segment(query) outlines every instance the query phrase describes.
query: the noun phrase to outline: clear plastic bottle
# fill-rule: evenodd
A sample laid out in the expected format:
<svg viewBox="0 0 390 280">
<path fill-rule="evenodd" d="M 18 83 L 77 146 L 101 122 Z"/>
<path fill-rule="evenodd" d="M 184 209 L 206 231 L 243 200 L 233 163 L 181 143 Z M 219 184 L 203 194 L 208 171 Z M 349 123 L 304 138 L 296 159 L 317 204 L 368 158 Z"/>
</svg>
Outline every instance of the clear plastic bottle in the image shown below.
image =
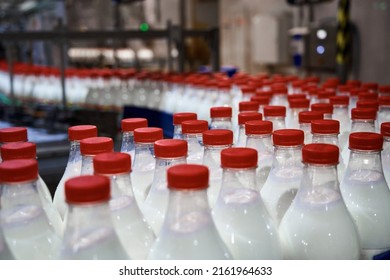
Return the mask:
<svg viewBox="0 0 390 280">
<path fill-rule="evenodd" d="M 230 253 L 220 236 L 215 226 L 210 210 L 207 198 L 207 191 L 209 176 L 208 168 L 202 165 L 186 164 L 181 164 L 169 168 L 167 172 L 167 179 L 169 191 L 169 202 L 166 216 L 160 232 L 149 254 L 148 259 L 170 259 L 174 260 L 205 259 L 215 259 L 220 260 L 232 258 Z"/>
<path fill-rule="evenodd" d="M 371 108 L 353 108 L 351 111 L 351 120 L 352 120 L 350 133 L 356 132 L 375 132 L 375 130 L 376 110 Z"/>
<path fill-rule="evenodd" d="M 133 191 L 138 205 L 143 212 L 143 207 L 144 201 L 148 194 L 152 184 L 155 170 L 155 165 L 156 163 L 154 155 L 154 143 L 159 140 L 163 139 L 163 131 L 161 128 L 153 127 L 148 127 L 144 128 L 138 128 L 134 130 L 135 153 L 135 157 L 133 163 L 133 167 L 131 175 L 131 182 L 133 187 Z"/>
<path fill-rule="evenodd" d="M 358 229 L 361 243 L 363 259 L 370 259 L 380 257 L 376 256 L 383 253 L 390 254 L 390 191 L 384 176 L 381 159 L 381 152 L 383 145 L 383 135 L 370 132 L 355 132 L 350 134 L 349 139 L 350 157 L 345 175 L 340 185 L 341 192 L 348 209 L 354 219 Z"/>
<path fill-rule="evenodd" d="M 56 259 L 59 248 L 60 242 L 60 237 L 55 233 L 55 229 L 50 225 L 48 217 L 42 205 L 41 200 L 37 191 L 38 177 L 38 162 L 34 159 L 18 159 L 5 161 L 0 164 L 1 204 L 1 222 L 4 235 L 7 243 L 16 259 L 24 260 L 33 259 L 45 260 L 50 259 Z"/>
<path fill-rule="evenodd" d="M 314 103 L 313 105 L 312 103 L 310 107 L 311 111 L 315 111 L 323 113 L 324 119 L 332 119 L 333 111 L 333 105 L 330 103 Z"/>
<path fill-rule="evenodd" d="M 209 182 L 209 186 L 207 192 L 208 199 L 210 207 L 213 208 L 217 199 L 221 187 L 222 179 L 221 156 L 221 151 L 232 146 L 233 144 L 233 133 L 231 130 L 221 129 L 215 129 L 213 130 L 208 130 L 203 132 L 202 136 L 204 147 L 204 155 L 202 164 L 208 167 L 210 175 Z"/>
<path fill-rule="evenodd" d="M 204 120 L 191 120 L 182 122 L 182 127 L 183 139 L 188 142 L 188 150 L 187 163 L 194 164 L 202 164 L 203 160 L 204 151 L 204 147 L 202 141 L 202 133 L 208 129 L 208 122 Z"/>
<path fill-rule="evenodd" d="M 333 96 L 329 98 L 330 102 L 333 106 L 333 110 L 332 119 L 337 120 L 340 122 L 340 148 L 343 149 L 347 146 L 349 133 L 351 128 L 351 121 L 349 113 L 349 109 L 350 97 L 346 96 Z"/>
<path fill-rule="evenodd" d="M 256 175 L 256 179 L 259 192 L 260 191 L 268 177 L 270 171 L 272 166 L 272 162 L 274 153 L 273 148 L 271 136 L 273 130 L 273 126 L 272 122 L 268 121 L 247 121 L 245 127 L 247 139 L 246 147 L 252 148 L 258 151 L 258 161 Z"/>
<path fill-rule="evenodd" d="M 339 158 L 339 150 L 337 146 L 329 144 L 306 144 L 302 150 L 302 159 L 304 163 L 303 173 L 300 187 L 292 203 L 282 219 L 279 228 L 280 239 L 282 243 L 283 253 L 285 259 L 327 259 L 331 260 L 338 259 L 343 259 L 348 260 L 360 258 L 360 249 L 359 236 L 353 220 L 347 209 L 340 192 L 339 183 L 337 176 L 337 165 Z"/>
<path fill-rule="evenodd" d="M 299 188 L 302 174 L 302 168 L 303 166 L 301 162 L 302 156 L 301 152 L 304 141 L 304 132 L 301 130 L 293 129 L 275 130 L 272 136 L 274 148 L 274 156 L 271 169 L 268 177 L 261 191 L 261 195 L 269 213 L 278 226 L 294 198 Z"/>
<path fill-rule="evenodd" d="M 188 145 L 185 140 L 177 139 L 164 139 L 154 142 L 154 151 L 156 162 L 152 185 L 143 205 L 143 212 L 144 216 L 152 228 L 155 234 L 158 235 L 166 215 L 167 205 L 168 207 L 169 192 L 167 185 L 166 171 L 171 166 L 181 164 L 185 164 L 188 150 Z"/>
<path fill-rule="evenodd" d="M 264 94 L 264 92 L 261 92 L 261 94 L 257 93 L 255 97 L 254 95 L 251 99 L 251 101 L 257 102 L 259 104 L 259 108 L 258 112 L 263 114 L 264 112 L 264 108 L 265 106 L 269 106 L 271 98 L 272 98 L 272 92 L 267 92 L 267 94 Z"/>
<path fill-rule="evenodd" d="M 7 127 L 9 128 L 4 128 L 0 129 L 0 146 L 6 143 L 19 142 L 24 142 L 28 141 L 28 135 L 27 128 L 23 127 Z M 0 154 L 0 163 L 1 161 L 1 152 Z"/>
<path fill-rule="evenodd" d="M 111 198 L 109 202 L 113 223 L 117 234 L 124 248 L 131 259 L 145 259 L 155 239 L 153 231 L 143 216 L 135 200 L 131 184 L 130 174 L 131 170 L 131 156 L 125 153 L 112 152 L 110 153 L 103 153 L 95 156 L 93 160 L 94 171 L 95 175 L 102 175 L 110 178 L 111 192 Z"/>
<path fill-rule="evenodd" d="M 58 211 L 52 202 L 52 197 L 50 192 L 46 184 L 38 173 L 37 191 L 39 196 L 41 200 L 42 206 L 48 218 L 51 225 L 55 230 L 58 236 L 62 236 L 63 230 L 62 220 L 60 215 Z M 29 142 L 14 142 L 12 143 L 8 143 L 1 146 L 1 153 L 4 161 L 19 159 L 36 159 L 36 144 Z"/>
<path fill-rule="evenodd" d="M 234 135 L 236 135 L 235 147 L 246 147 L 247 135 L 246 137 L 245 128 L 245 124 L 247 121 L 258 120 L 262 120 L 262 114 L 258 112 L 243 112 L 238 114 L 238 132 Z"/>
<path fill-rule="evenodd" d="M 221 165 L 223 169 L 223 174 L 222 187 L 215 206 L 213 209 L 213 217 L 218 230 L 223 240 L 231 252 L 234 259 L 281 259 L 281 253 L 278 234 L 274 223 L 267 211 L 260 195 L 259 189 L 256 183 L 257 150 L 249 148 L 226 148 L 221 153 Z"/>
<path fill-rule="evenodd" d="M 134 130 L 138 128 L 147 127 L 148 125 L 148 120 L 144 118 L 127 118 L 121 120 L 122 138 L 121 148 L 120 152 L 128 153 L 131 157 L 132 162 L 134 162 L 135 154 L 134 134 Z"/>
<path fill-rule="evenodd" d="M 287 99 L 288 88 L 284 85 L 273 85 L 272 87 L 272 91 L 273 93 L 272 98 L 270 102 L 270 105 L 275 105 L 288 107 L 289 103 Z"/>
<path fill-rule="evenodd" d="M 381 133 L 384 139 L 383 148 L 382 153 L 381 151 L 382 164 L 386 181 L 390 188 L 390 122 L 385 122 L 381 124 Z"/>
<path fill-rule="evenodd" d="M 0 223 L 0 260 L 14 260 L 15 258 L 8 245 L 4 237 L 2 227 Z M 1 215 L 1 210 L 0 212 L 0 217 Z"/>
<path fill-rule="evenodd" d="M 113 140 L 108 137 L 91 137 L 89 138 L 85 138 L 80 141 L 80 151 L 82 158 L 81 175 L 94 175 L 93 164 L 93 158 L 97 155 L 102 153 L 113 152 Z"/>
<path fill-rule="evenodd" d="M 210 118 L 211 120 L 210 125 L 210 129 L 226 129 L 231 130 L 233 129 L 232 120 L 232 107 L 211 107 L 210 110 Z"/>
<path fill-rule="evenodd" d="M 310 104 L 310 100 L 308 99 L 290 99 L 289 102 L 289 110 L 286 119 L 286 127 L 290 129 L 298 129 L 299 127 L 299 121 L 298 117 L 299 113 L 305 111 L 309 110 Z"/>
<path fill-rule="evenodd" d="M 182 113 L 177 113 L 173 114 L 173 118 L 174 132 L 173 139 L 183 139 L 182 131 L 182 127 L 181 125 L 183 121 L 193 120 L 197 120 L 197 115 L 196 113 L 188 112 L 180 112 Z"/>
<path fill-rule="evenodd" d="M 264 120 L 273 122 L 273 128 L 274 130 L 285 129 L 286 127 L 286 120 L 285 122 L 286 114 L 286 107 L 284 106 L 278 106 L 275 105 L 271 106 L 265 106 L 263 110 L 264 114 Z"/>
<path fill-rule="evenodd" d="M 342 151 L 339 141 L 338 137 L 340 129 L 340 125 L 339 121 L 335 120 L 315 120 L 311 122 L 312 143 L 319 143 L 330 144 L 335 145 L 339 147 L 339 151 Z M 339 182 L 341 182 L 345 172 L 348 159 L 344 159 L 342 156 L 342 153 L 339 153 L 340 156 L 339 161 L 337 168 Z"/>
<path fill-rule="evenodd" d="M 59 256 L 60 259 L 67 260 L 71 259 L 76 260 L 122 260 L 129 259 L 115 231 L 109 206 L 110 194 L 110 181 L 106 176 L 90 175 L 85 175 L 69 179 L 65 184 L 65 197 L 68 204 L 68 217 L 66 222 L 64 236 Z"/>
<path fill-rule="evenodd" d="M 299 123 L 299 128 L 304 132 L 305 136 L 305 138 L 304 143 L 307 144 L 312 143 L 311 124 L 312 121 L 317 120 L 322 120 L 323 118 L 323 114 L 322 112 L 312 111 L 304 111 L 299 113 L 298 117 Z"/>
<path fill-rule="evenodd" d="M 73 177 L 80 176 L 81 173 L 82 159 L 80 151 L 80 141 L 83 139 L 97 136 L 97 127 L 93 125 L 80 125 L 76 126 L 68 127 L 68 138 L 70 142 L 70 148 L 68 160 L 64 173 L 55 191 L 53 201 L 54 206 L 56 207 L 63 220 L 66 212 L 67 206 L 65 199 L 64 185 L 66 180 Z"/>
</svg>

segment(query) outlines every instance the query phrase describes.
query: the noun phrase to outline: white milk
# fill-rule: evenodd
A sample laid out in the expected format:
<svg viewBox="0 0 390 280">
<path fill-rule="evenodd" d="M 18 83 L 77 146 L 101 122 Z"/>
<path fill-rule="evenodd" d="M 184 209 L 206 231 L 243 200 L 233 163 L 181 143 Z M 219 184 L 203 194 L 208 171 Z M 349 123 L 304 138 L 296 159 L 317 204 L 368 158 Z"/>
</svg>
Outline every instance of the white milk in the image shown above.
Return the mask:
<svg viewBox="0 0 390 280">
<path fill-rule="evenodd" d="M 143 212 L 143 208 L 144 202 L 148 194 L 152 184 L 154 175 L 154 170 L 139 171 L 133 170 L 131 173 L 131 183 L 133 188 L 133 192 L 138 205 L 140 208 Z"/>
</svg>

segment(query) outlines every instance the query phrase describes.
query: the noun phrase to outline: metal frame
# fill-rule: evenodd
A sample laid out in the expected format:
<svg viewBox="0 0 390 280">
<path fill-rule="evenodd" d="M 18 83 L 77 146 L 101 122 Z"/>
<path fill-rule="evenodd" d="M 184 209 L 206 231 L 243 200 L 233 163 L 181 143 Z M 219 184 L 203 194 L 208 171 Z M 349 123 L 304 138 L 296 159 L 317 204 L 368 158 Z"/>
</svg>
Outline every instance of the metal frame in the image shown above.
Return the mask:
<svg viewBox="0 0 390 280">
<path fill-rule="evenodd" d="M 211 52 L 211 62 L 213 71 L 219 71 L 220 63 L 219 29 L 217 28 L 206 30 L 194 30 L 184 29 L 180 26 L 172 25 L 169 20 L 167 23 L 167 29 L 161 30 L 150 30 L 145 32 L 138 30 L 121 30 L 105 31 L 101 30 L 95 31 L 71 31 L 64 28 L 61 23 L 57 30 L 49 31 L 25 32 L 5 32 L 1 34 L 0 41 L 6 42 L 7 52 L 7 60 L 9 65 L 10 81 L 11 85 L 10 90 L 10 97 L 14 105 L 13 68 L 13 51 L 12 46 L 15 42 L 26 41 L 53 41 L 60 44 L 61 51 L 60 66 L 62 94 L 62 106 L 65 110 L 67 106 L 65 83 L 65 70 L 67 62 L 66 45 L 69 41 L 80 40 L 90 40 L 119 39 L 123 40 L 142 39 L 166 39 L 168 46 L 168 67 L 169 71 L 173 71 L 173 63 L 170 51 L 173 44 L 176 44 L 179 52 L 179 59 L 178 72 L 184 72 L 185 60 L 184 42 L 187 37 L 203 37 L 208 41 Z"/>
</svg>

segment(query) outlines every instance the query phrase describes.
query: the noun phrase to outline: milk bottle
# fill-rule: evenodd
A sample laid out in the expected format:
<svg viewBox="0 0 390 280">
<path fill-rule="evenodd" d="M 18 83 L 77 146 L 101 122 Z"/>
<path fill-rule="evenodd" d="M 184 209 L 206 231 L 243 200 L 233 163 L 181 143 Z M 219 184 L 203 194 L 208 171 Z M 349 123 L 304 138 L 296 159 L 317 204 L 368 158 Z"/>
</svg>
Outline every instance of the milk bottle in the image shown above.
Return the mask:
<svg viewBox="0 0 390 280">
<path fill-rule="evenodd" d="M 131 160 L 134 161 L 135 155 L 134 133 L 135 129 L 148 126 L 148 120 L 144 118 L 127 118 L 121 120 L 122 138 L 122 142 L 120 151 L 126 153 L 127 153 L 131 156 Z"/>
<path fill-rule="evenodd" d="M 187 141 L 188 145 L 188 150 L 187 163 L 202 164 L 203 160 L 204 149 L 202 141 L 202 133 L 208 129 L 208 122 L 204 120 L 191 120 L 182 122 L 182 127 L 183 139 Z"/>
<path fill-rule="evenodd" d="M 89 137 L 91 138 L 86 138 L 80 141 L 80 151 L 82 158 L 81 175 L 94 175 L 93 166 L 93 157 L 101 153 L 112 152 L 113 150 L 113 140 L 108 137 Z"/>
<path fill-rule="evenodd" d="M 11 127 L 7 128 L 4 128 L 0 129 L 0 146 L 6 143 L 17 142 L 24 142 L 28 141 L 27 128 L 23 127 Z M 1 160 L 1 153 L 0 155 L 0 162 Z"/>
<path fill-rule="evenodd" d="M 238 133 L 236 133 L 237 137 L 237 140 L 235 144 L 236 147 L 245 147 L 247 139 L 245 131 L 245 124 L 247 121 L 256 120 L 262 120 L 262 114 L 257 112 L 241 112 L 243 113 L 239 113 L 238 118 Z"/>
<path fill-rule="evenodd" d="M 311 128 L 311 121 L 315 120 L 319 120 L 323 119 L 323 114 L 322 112 L 310 111 L 304 111 L 299 113 L 298 117 L 299 123 L 299 128 L 304 132 L 305 136 L 304 143 L 308 144 L 312 142 Z"/>
</svg>

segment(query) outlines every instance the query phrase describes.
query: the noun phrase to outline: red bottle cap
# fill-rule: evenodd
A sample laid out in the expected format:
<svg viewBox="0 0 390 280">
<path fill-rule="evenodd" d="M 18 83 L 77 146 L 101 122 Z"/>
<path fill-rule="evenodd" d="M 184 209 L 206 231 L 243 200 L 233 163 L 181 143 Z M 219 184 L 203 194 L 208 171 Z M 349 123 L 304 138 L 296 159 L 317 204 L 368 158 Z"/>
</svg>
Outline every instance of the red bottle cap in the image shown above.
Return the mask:
<svg viewBox="0 0 390 280">
<path fill-rule="evenodd" d="M 382 149 L 383 145 L 383 137 L 381 134 L 369 132 L 354 132 L 356 133 L 351 133 L 349 137 L 349 148 L 352 149 L 358 150 L 373 151 L 378 151 Z"/>
<path fill-rule="evenodd" d="M 348 92 L 349 94 L 350 89 L 351 91 L 352 86 L 348 85 L 339 85 L 338 88 L 338 92 Z"/>
<path fill-rule="evenodd" d="M 260 105 L 268 105 L 270 102 L 270 97 L 266 96 L 256 95 L 251 97 L 251 101 L 256 102 Z"/>
<path fill-rule="evenodd" d="M 145 118 L 127 118 L 121 120 L 121 126 L 122 132 L 132 132 L 136 129 L 138 128 L 147 127 L 148 125 L 148 120 Z"/>
<path fill-rule="evenodd" d="M 86 138 L 97 137 L 98 131 L 97 132 L 97 127 L 94 125 L 76 125 L 78 126 L 73 126 L 68 128 L 68 137 L 69 141 L 79 141 Z"/>
<path fill-rule="evenodd" d="M 183 157 L 187 156 L 188 150 L 188 145 L 187 141 L 183 140 L 175 139 L 162 139 L 155 142 L 154 143 L 154 153 L 156 157 L 161 158 L 174 158 Z"/>
<path fill-rule="evenodd" d="M 257 166 L 258 156 L 257 150 L 250 148 L 235 147 L 233 148 L 228 148 L 221 151 L 221 166 L 224 168 L 252 168 Z"/>
<path fill-rule="evenodd" d="M 332 89 L 328 89 L 324 90 L 319 90 L 317 94 L 318 98 L 321 99 L 328 99 L 333 96 L 336 96 L 336 91 Z"/>
<path fill-rule="evenodd" d="M 333 114 L 333 105 L 329 103 L 314 103 L 316 104 L 312 104 L 310 108 L 311 108 L 311 111 L 322 112 L 320 113 L 327 114 Z"/>
<path fill-rule="evenodd" d="M 184 190 L 199 190 L 208 188 L 209 178 L 209 170 L 206 166 L 202 165 L 190 164 L 181 164 L 170 167 L 167 171 L 167 181 L 169 189 Z"/>
<path fill-rule="evenodd" d="M 145 127 L 143 128 L 138 128 L 134 130 L 134 142 L 139 143 L 154 143 L 155 141 L 163 139 L 163 131 L 161 128 L 155 127 Z"/>
<path fill-rule="evenodd" d="M 378 94 L 375 92 L 360 92 L 358 95 L 358 100 L 377 100 L 378 98 Z"/>
<path fill-rule="evenodd" d="M 390 85 L 382 85 L 378 87 L 379 94 L 380 93 L 390 94 Z"/>
<path fill-rule="evenodd" d="M 93 166 L 95 174 L 114 174 L 129 173 L 131 170 L 131 157 L 128 153 L 111 152 L 106 153 L 102 153 L 97 155 L 93 158 Z"/>
<path fill-rule="evenodd" d="M 329 98 L 330 103 L 333 105 L 339 105 L 348 106 L 349 104 L 349 96 L 333 96 Z"/>
<path fill-rule="evenodd" d="M 361 82 L 358 80 L 349 80 L 345 83 L 348 85 L 354 87 L 359 87 L 361 86 Z"/>
<path fill-rule="evenodd" d="M 231 118 L 232 116 L 232 108 L 230 107 L 211 107 L 210 110 L 210 117 L 213 118 Z"/>
<path fill-rule="evenodd" d="M 288 92 L 288 90 L 286 86 L 282 84 L 274 84 L 276 85 L 272 85 L 271 88 L 274 94 L 287 94 Z"/>
<path fill-rule="evenodd" d="M 271 134 L 273 130 L 273 123 L 270 121 L 260 121 L 254 120 L 256 121 L 249 121 L 245 123 L 245 133 L 248 135 L 256 135 Z"/>
<path fill-rule="evenodd" d="M 8 160 L 0 163 L 0 183 L 18 183 L 36 180 L 38 177 L 38 162 L 34 159 L 16 159 L 14 160 Z"/>
<path fill-rule="evenodd" d="M 110 197 L 110 181 L 108 177 L 97 175 L 86 175 L 72 178 L 65 182 L 65 199 L 67 203 L 72 204 L 85 204 L 101 202 L 105 202 L 109 201 Z"/>
<path fill-rule="evenodd" d="M 27 141 L 28 138 L 27 133 L 27 128 L 23 127 L 10 127 L 8 128 L 4 128 L 0 129 L 0 143 L 19 142 L 23 142 Z"/>
<path fill-rule="evenodd" d="M 379 105 L 382 106 L 390 106 L 390 96 L 380 96 L 378 99 Z"/>
<path fill-rule="evenodd" d="M 273 137 L 273 144 L 276 146 L 294 146 L 303 145 L 304 141 L 304 133 L 302 130 L 296 129 L 281 129 L 273 132 L 272 139 Z"/>
<path fill-rule="evenodd" d="M 376 118 L 376 110 L 371 108 L 353 108 L 351 111 L 351 119 L 354 120 L 360 119 L 365 120 L 375 120 Z"/>
<path fill-rule="evenodd" d="M 207 130 L 202 133 L 203 139 L 203 144 L 206 145 L 232 145 L 233 143 L 233 133 L 231 130 L 223 129 L 214 129 L 212 130 Z"/>
<path fill-rule="evenodd" d="M 27 142 L 10 142 L 12 143 L 8 143 L 1 146 L 1 156 L 4 161 L 18 159 L 36 159 L 36 145 L 35 143 Z"/>
<path fill-rule="evenodd" d="M 249 86 L 250 85 L 246 85 L 241 87 L 241 92 L 244 94 L 255 94 L 256 90 L 255 87 Z"/>
<path fill-rule="evenodd" d="M 338 134 L 340 130 L 340 124 L 338 120 L 313 120 L 311 123 L 311 131 L 312 133 L 321 134 Z"/>
<path fill-rule="evenodd" d="M 364 83 L 360 86 L 364 89 L 365 89 L 369 90 L 374 91 L 376 92 L 378 89 L 378 84 L 374 82 L 367 82 L 369 83 Z"/>
<path fill-rule="evenodd" d="M 304 93 L 300 94 L 291 94 L 287 96 L 287 98 L 289 101 L 295 99 L 305 99 L 307 98 L 306 94 L 302 94 Z"/>
<path fill-rule="evenodd" d="M 107 137 L 92 137 L 90 138 L 86 138 L 80 141 L 80 153 L 83 155 L 93 155 L 93 156 L 101 153 L 112 152 L 113 150 L 113 141 L 111 138 Z"/>
<path fill-rule="evenodd" d="M 358 100 L 356 103 L 356 108 L 370 108 L 376 110 L 374 111 L 378 111 L 379 107 L 379 101 L 375 100 Z"/>
<path fill-rule="evenodd" d="M 328 165 L 326 164 L 333 165 L 338 164 L 339 160 L 339 149 L 336 145 L 320 143 L 315 143 L 317 144 L 309 144 L 305 145 L 302 149 L 302 161 L 309 164 L 323 164 Z"/>
<path fill-rule="evenodd" d="M 390 122 L 385 122 L 381 124 L 381 134 L 386 137 L 389 137 L 390 135 Z"/>
<path fill-rule="evenodd" d="M 299 112 L 298 116 L 299 122 L 300 123 L 311 123 L 311 121 L 315 120 L 319 120 L 323 119 L 323 114 L 322 112 L 314 111 L 302 111 L 304 112 Z"/>
<path fill-rule="evenodd" d="M 239 103 L 239 110 L 240 112 L 249 111 L 253 111 L 257 112 L 259 109 L 259 103 L 255 101 L 243 101 Z"/>
<path fill-rule="evenodd" d="M 207 130 L 208 130 L 208 122 L 204 120 L 189 120 L 191 121 L 186 121 L 182 122 L 182 133 L 185 134 L 196 134 L 201 133 Z"/>
<path fill-rule="evenodd" d="M 307 110 L 310 106 L 310 100 L 308 99 L 293 99 L 289 100 L 289 107 L 293 109 L 294 108 L 307 108 Z"/>
<path fill-rule="evenodd" d="M 256 120 L 262 120 L 262 114 L 257 112 L 243 112 L 238 114 L 238 121 L 239 125 L 244 125 L 247 121 Z"/>
<path fill-rule="evenodd" d="M 180 124 L 184 121 L 192 120 L 196 120 L 197 119 L 197 115 L 196 113 L 188 112 L 183 112 L 179 113 L 175 113 L 173 116 L 173 124 L 176 125 L 182 125 Z"/>
<path fill-rule="evenodd" d="M 264 116 L 267 117 L 285 117 L 286 115 L 286 107 L 284 106 L 266 106 L 263 108 Z"/>
</svg>

